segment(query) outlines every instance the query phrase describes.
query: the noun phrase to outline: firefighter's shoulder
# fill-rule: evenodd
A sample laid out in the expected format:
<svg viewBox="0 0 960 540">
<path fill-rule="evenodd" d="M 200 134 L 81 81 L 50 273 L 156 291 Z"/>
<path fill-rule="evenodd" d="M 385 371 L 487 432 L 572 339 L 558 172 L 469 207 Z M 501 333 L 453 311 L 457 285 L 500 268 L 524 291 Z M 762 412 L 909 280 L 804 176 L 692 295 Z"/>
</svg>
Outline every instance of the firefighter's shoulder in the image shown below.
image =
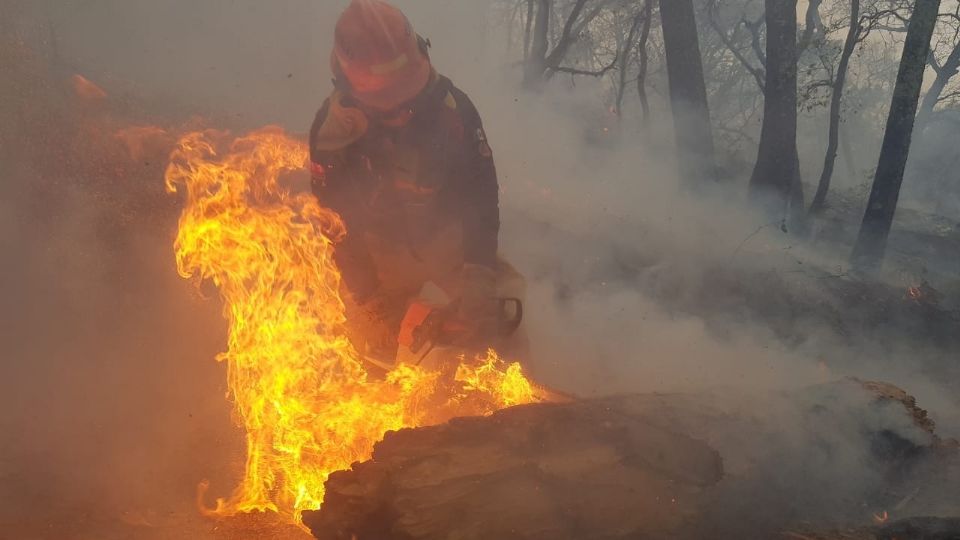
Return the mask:
<svg viewBox="0 0 960 540">
<path fill-rule="evenodd" d="M 465 142 L 475 146 L 477 153 L 486 158 L 492 157 L 492 153 L 482 122 L 479 112 L 466 93 L 451 83 L 448 97 L 449 101 L 453 103 L 462 121 L 465 134 Z"/>
</svg>

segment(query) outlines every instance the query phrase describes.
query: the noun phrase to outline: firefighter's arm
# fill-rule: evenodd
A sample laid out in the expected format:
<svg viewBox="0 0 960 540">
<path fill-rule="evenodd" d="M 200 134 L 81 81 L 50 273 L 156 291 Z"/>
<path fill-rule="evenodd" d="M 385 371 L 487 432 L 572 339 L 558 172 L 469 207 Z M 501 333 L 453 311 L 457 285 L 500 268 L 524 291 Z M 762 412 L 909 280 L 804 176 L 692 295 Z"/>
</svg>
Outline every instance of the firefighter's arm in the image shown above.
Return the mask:
<svg viewBox="0 0 960 540">
<path fill-rule="evenodd" d="M 457 99 L 464 125 L 463 154 L 460 173 L 461 185 L 462 222 L 464 249 L 463 288 L 461 301 L 462 315 L 475 320 L 481 326 L 485 325 L 485 320 L 493 318 L 496 306 L 496 272 L 499 225 L 499 190 L 496 170 L 491 150 L 478 112 L 462 93 Z"/>
<path fill-rule="evenodd" d="M 350 125 L 344 125 L 344 116 L 334 95 L 325 102 L 317 114 L 310 132 L 310 160 L 311 186 L 321 205 L 337 212 L 346 226 L 347 234 L 335 249 L 335 260 L 349 291 L 359 303 L 372 296 L 379 286 L 375 265 L 364 240 L 365 222 L 360 195 L 350 181 L 350 164 L 345 149 L 360 136 L 349 135 Z M 345 139 L 343 133 L 349 134 Z"/>
<path fill-rule="evenodd" d="M 460 180 L 460 197 L 462 208 L 462 222 L 464 242 L 464 263 L 483 266 L 491 269 L 495 269 L 498 246 L 498 236 L 500 224 L 499 207 L 499 190 L 497 174 L 491 149 L 478 113 L 467 97 L 460 92 L 457 101 L 463 120 L 464 129 L 462 155 L 458 176 Z"/>
</svg>

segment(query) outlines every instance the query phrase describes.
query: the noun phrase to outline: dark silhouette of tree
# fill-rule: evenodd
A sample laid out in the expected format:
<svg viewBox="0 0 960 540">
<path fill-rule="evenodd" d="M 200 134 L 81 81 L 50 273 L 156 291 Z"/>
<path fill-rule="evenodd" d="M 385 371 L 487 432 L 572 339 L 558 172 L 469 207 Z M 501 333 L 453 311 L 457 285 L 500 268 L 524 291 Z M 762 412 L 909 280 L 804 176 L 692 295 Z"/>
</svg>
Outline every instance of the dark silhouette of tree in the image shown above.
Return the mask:
<svg viewBox="0 0 960 540">
<path fill-rule="evenodd" d="M 827 194 L 831 183 L 839 147 L 841 111 L 842 100 L 850 59 L 857 45 L 862 37 L 862 26 L 860 18 L 860 0 L 850 0 L 850 18 L 846 36 L 835 75 L 831 87 L 831 97 L 829 117 L 828 142 L 818 186 L 810 208 L 811 214 L 817 214 L 824 208 Z"/>
<path fill-rule="evenodd" d="M 652 18 L 653 0 L 647 0 L 644 9 L 644 18 L 640 36 L 640 41 L 638 45 L 638 65 L 637 86 L 638 96 L 643 114 L 643 121 L 645 126 L 650 124 L 650 110 L 649 101 L 646 88 L 646 81 L 649 65 L 649 56 L 648 47 Z"/>
<path fill-rule="evenodd" d="M 795 218 L 803 203 L 797 147 L 797 31 L 796 0 L 765 0 L 766 37 L 764 95 L 764 113 L 757 159 L 750 181 L 750 199 L 772 217 L 786 221 L 787 217 Z"/>
<path fill-rule="evenodd" d="M 912 13 L 904 45 L 878 164 L 867 206 L 852 256 L 852 264 L 857 271 L 872 271 L 879 267 L 884 255 L 890 230 L 896 209 L 910 147 L 924 74 L 930 50 L 930 44 L 941 0 L 917 0 Z"/>
<path fill-rule="evenodd" d="M 941 100 L 943 93 L 951 79 L 960 71 L 960 40 L 958 40 L 949 54 L 942 64 L 931 54 L 929 63 L 936 76 L 930 87 L 924 95 L 918 112 L 916 128 L 922 132 L 930 118 L 937 103 Z"/>
<path fill-rule="evenodd" d="M 524 86 L 529 89 L 538 90 L 555 73 L 569 73 L 575 75 L 601 76 L 616 66 L 616 59 L 609 65 L 599 70 L 583 70 L 562 65 L 570 49 L 589 24 L 600 14 L 606 2 L 598 2 L 590 9 L 586 10 L 589 0 L 575 0 L 566 17 L 562 28 L 551 49 L 550 45 L 551 23 L 552 16 L 556 9 L 554 0 L 528 0 L 536 4 L 534 9 L 528 8 L 527 34 L 524 39 L 529 45 L 529 52 L 525 55 L 524 68 Z M 533 23 L 529 22 L 531 13 Z"/>
<path fill-rule="evenodd" d="M 647 46 L 651 24 L 653 0 L 644 0 L 643 7 L 635 16 L 632 23 L 627 37 L 619 54 L 618 62 L 619 66 L 619 74 L 616 91 L 615 109 L 618 116 L 622 116 L 622 107 L 627 85 L 628 68 L 632 59 L 631 55 L 633 50 L 636 49 L 638 58 L 637 86 L 643 113 L 643 121 L 645 125 L 649 120 L 649 103 L 646 97 L 645 81 L 647 69 L 648 57 Z M 639 40 L 637 36 L 639 32 Z"/>
<path fill-rule="evenodd" d="M 681 181 L 690 188 L 705 181 L 717 181 L 714 159 L 714 147 L 694 9 L 692 0 L 660 0 L 660 12 L 675 133 Z"/>
<path fill-rule="evenodd" d="M 525 37 L 525 41 L 531 45 L 525 59 L 524 72 L 524 85 L 528 88 L 536 88 L 541 84 L 546 70 L 546 61 L 549 42 L 548 38 L 552 0 L 529 0 L 531 6 L 536 3 L 535 16 L 532 25 L 528 23 L 527 27 L 530 33 Z"/>
</svg>

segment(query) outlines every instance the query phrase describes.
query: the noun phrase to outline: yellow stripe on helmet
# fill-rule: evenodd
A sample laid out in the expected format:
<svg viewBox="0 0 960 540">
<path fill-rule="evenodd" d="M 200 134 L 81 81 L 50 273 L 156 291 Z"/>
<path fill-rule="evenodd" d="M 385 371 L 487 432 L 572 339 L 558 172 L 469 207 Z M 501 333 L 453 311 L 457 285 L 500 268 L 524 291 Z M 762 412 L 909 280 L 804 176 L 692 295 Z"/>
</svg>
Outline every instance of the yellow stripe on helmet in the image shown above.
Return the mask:
<svg viewBox="0 0 960 540">
<path fill-rule="evenodd" d="M 405 52 L 393 60 L 389 62 L 377 65 L 371 66 L 370 70 L 373 75 L 385 75 L 396 71 L 404 67 L 410 60 Z"/>
</svg>

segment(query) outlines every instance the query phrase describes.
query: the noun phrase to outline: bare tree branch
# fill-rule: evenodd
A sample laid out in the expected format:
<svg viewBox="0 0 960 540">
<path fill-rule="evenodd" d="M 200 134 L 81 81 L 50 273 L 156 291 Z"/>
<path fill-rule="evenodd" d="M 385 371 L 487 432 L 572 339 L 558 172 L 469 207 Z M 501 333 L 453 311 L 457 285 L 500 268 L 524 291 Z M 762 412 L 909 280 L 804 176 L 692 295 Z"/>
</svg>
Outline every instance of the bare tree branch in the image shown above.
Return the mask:
<svg viewBox="0 0 960 540">
<path fill-rule="evenodd" d="M 760 90 L 764 92 L 764 86 L 765 74 L 763 68 L 755 68 L 733 41 L 733 37 L 736 33 L 739 25 L 735 26 L 732 34 L 728 35 L 726 30 L 722 29 L 716 17 L 717 0 L 711 0 L 708 6 L 708 21 L 711 27 L 721 40 L 724 45 L 733 55 L 738 61 L 752 76 Z"/>
<path fill-rule="evenodd" d="M 575 75 L 579 75 L 599 77 L 604 75 L 616 66 L 618 62 L 618 54 L 610 64 L 598 70 L 585 70 L 577 68 L 560 66 L 552 68 L 550 70 L 554 72 L 565 73 Z"/>
<path fill-rule="evenodd" d="M 798 55 L 802 55 L 811 44 L 815 35 L 821 32 L 822 21 L 820 20 L 819 9 L 824 0 L 809 0 L 805 18 L 805 27 L 798 46 Z"/>
<path fill-rule="evenodd" d="M 634 47 L 634 41 L 638 32 L 644 17 L 644 12 L 640 11 L 634 18 L 629 31 L 625 42 L 622 47 L 620 55 L 619 78 L 615 103 L 615 111 L 618 116 L 622 116 L 622 104 L 626 87 L 627 77 L 627 70 L 630 59 L 630 52 Z M 647 0 L 647 4 L 651 1 Z"/>
<path fill-rule="evenodd" d="M 559 65 L 559 64 L 565 56 L 569 48 L 572 44 L 577 39 L 578 33 L 573 33 L 574 24 L 576 23 L 588 0 L 577 0 L 566 20 L 560 36 L 552 52 L 547 56 L 546 63 L 547 67 L 552 68 Z"/>
<path fill-rule="evenodd" d="M 751 33 L 751 46 L 761 65 L 766 66 L 766 58 L 761 41 L 761 29 L 763 26 L 763 16 L 754 21 L 748 21 L 745 17 L 741 21 L 743 25 Z"/>
<path fill-rule="evenodd" d="M 523 59 L 524 63 L 528 61 L 530 55 L 531 37 L 531 31 L 533 23 L 534 13 L 534 8 L 535 4 L 534 0 L 526 0 L 527 7 L 525 23 L 524 41 L 523 48 Z"/>
<path fill-rule="evenodd" d="M 638 46 L 639 48 L 639 65 L 637 83 L 637 88 L 643 114 L 643 123 L 648 125 L 650 117 L 650 111 L 649 102 L 646 89 L 646 80 L 648 68 L 648 61 L 649 57 L 647 47 L 650 33 L 652 18 L 653 0 L 647 0 L 644 9 L 644 21 Z"/>
</svg>

